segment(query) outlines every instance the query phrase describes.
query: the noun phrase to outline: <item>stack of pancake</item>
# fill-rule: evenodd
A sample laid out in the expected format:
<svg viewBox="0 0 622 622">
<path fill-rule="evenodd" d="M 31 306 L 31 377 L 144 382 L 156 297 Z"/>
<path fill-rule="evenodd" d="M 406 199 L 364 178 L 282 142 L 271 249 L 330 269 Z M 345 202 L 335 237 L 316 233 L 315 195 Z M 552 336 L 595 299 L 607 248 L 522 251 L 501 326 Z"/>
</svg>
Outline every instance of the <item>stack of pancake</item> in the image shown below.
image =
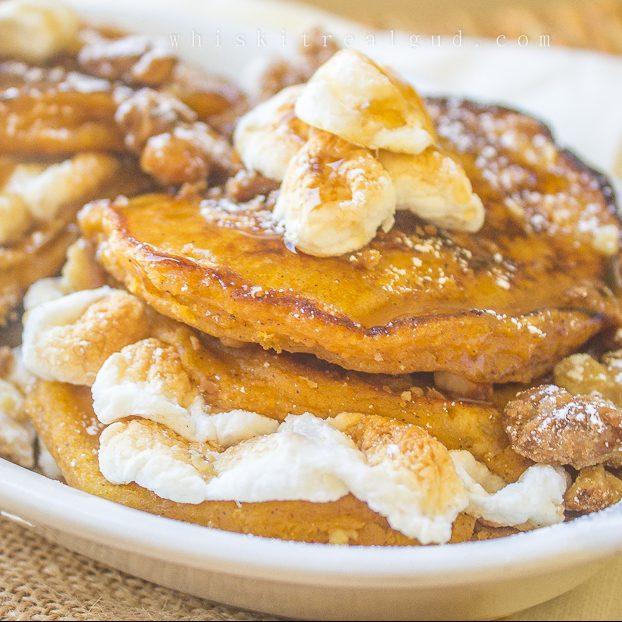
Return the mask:
<svg viewBox="0 0 622 622">
<path fill-rule="evenodd" d="M 218 79 L 194 73 L 148 40 L 76 25 L 69 42 L 32 67 L 7 61 L 0 66 L 0 149 L 8 159 L 4 194 L 31 206 L 42 203 L 41 180 L 22 182 L 14 172 L 28 158 L 73 162 L 90 154 L 108 167 L 100 182 L 62 203 L 68 217 L 54 222 L 54 257 L 47 254 L 34 217 L 16 239 L 7 238 L 1 252 L 14 257 L 24 248 L 4 307 L 15 307 L 27 286 L 22 347 L 6 353 L 2 384 L 13 388 L 12 419 L 27 415 L 70 486 L 143 510 L 220 529 L 295 540 L 347 544 L 427 544 L 502 536 L 598 510 L 621 499 L 622 422 L 616 330 L 622 321 L 618 249 L 621 225 L 608 181 L 556 145 L 545 125 L 516 111 L 454 99 L 418 100 L 429 142 L 416 148 L 441 154 L 451 176 L 457 170 L 469 180 L 469 205 L 483 206 L 483 224 L 456 226 L 459 207 L 438 190 L 444 212 L 432 201 L 406 206 L 397 191 L 396 208 L 373 227 L 370 240 L 339 253 L 320 252 L 320 237 L 293 236 L 290 221 L 277 219 L 296 170 L 271 174 L 275 157 L 322 143 L 330 128 L 305 126 L 295 100 L 263 124 L 277 133 L 250 157 L 239 137 L 271 108 Z M 322 48 L 265 76 L 261 95 L 289 86 L 327 72 L 330 55 Z M 309 170 L 327 183 L 305 187 L 308 209 L 348 202 L 329 184 L 341 173 L 342 159 L 311 154 Z M 409 102 L 417 97 L 412 87 L 358 55 L 347 62 L 367 63 Z M 390 107 L 374 119 L 392 133 L 407 122 Z M 356 143 L 356 158 L 377 158 L 388 166 L 387 145 L 365 149 Z M 340 136 L 337 151 L 353 159 L 354 148 Z M 53 277 L 68 246 L 70 250 L 61 277 Z M 88 201 L 74 226 L 76 207 Z"/>
</svg>

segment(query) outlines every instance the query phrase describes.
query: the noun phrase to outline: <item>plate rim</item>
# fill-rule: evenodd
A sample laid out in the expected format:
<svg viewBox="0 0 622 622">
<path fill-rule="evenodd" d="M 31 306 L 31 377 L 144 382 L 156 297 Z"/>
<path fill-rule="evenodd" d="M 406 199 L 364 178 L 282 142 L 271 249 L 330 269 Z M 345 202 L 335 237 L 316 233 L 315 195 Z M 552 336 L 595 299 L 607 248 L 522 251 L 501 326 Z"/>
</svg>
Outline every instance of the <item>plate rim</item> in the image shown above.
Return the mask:
<svg viewBox="0 0 622 622">
<path fill-rule="evenodd" d="M 322 585 L 333 587 L 357 587 L 389 585 L 393 588 L 425 588 L 475 584 L 487 580 L 514 579 L 541 574 L 600 560 L 622 552 L 622 504 L 569 522 L 495 540 L 423 547 L 342 546 L 284 541 L 224 531 L 149 514 L 84 492 L 4 460 L 0 460 L 0 509 L 35 525 L 62 531 L 111 548 L 185 566 L 226 574 L 286 583 Z"/>
</svg>

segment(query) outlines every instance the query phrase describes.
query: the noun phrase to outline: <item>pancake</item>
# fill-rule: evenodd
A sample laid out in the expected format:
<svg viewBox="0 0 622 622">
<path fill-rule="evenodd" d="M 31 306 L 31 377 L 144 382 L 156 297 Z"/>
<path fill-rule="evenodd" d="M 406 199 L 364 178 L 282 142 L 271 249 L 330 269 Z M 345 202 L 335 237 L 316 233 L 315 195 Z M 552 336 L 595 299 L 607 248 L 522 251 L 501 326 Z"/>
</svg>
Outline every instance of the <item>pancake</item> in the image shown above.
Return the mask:
<svg viewBox="0 0 622 622">
<path fill-rule="evenodd" d="M 456 100 L 431 100 L 427 103 L 440 135 L 440 144 L 461 163 L 486 209 L 485 226 L 476 234 L 438 229 L 405 212 L 398 213 L 396 224 L 389 233 L 380 233 L 364 250 L 339 257 L 316 257 L 287 250 L 269 207 L 260 197 L 240 205 L 225 199 L 189 199 L 158 195 L 143 196 L 126 204 L 98 203 L 82 214 L 81 231 L 99 245 L 99 260 L 114 277 L 160 312 L 210 334 L 255 343 L 277 351 L 305 352 L 348 369 L 376 373 L 397 374 L 426 371 L 448 371 L 477 382 L 528 382 L 546 372 L 559 360 L 606 327 L 619 325 L 622 318 L 616 272 L 620 225 L 611 188 L 603 178 L 556 145 L 546 126 L 516 111 Z"/>
<path fill-rule="evenodd" d="M 63 164 L 75 162 L 75 179 L 66 180 L 67 172 L 59 171 L 59 184 L 71 183 L 74 188 L 70 191 L 56 186 L 49 176 L 49 166 L 57 164 L 63 166 L 61 162 L 23 162 L 10 158 L 0 160 L 0 198 L 17 196 L 21 193 L 33 193 L 29 186 L 36 175 L 48 171 L 45 189 L 47 196 L 33 200 L 39 207 L 34 207 L 39 217 L 31 215 L 31 222 L 25 224 L 23 234 L 17 234 L 0 245 L 0 323 L 5 323 L 9 318 L 11 311 L 18 306 L 26 289 L 36 280 L 56 274 L 64 262 L 68 247 L 79 236 L 74 217 L 84 203 L 97 197 L 116 197 L 121 194 L 133 195 L 149 189 L 151 184 L 147 178 L 139 173 L 135 165 L 127 161 L 118 161 L 107 156 L 85 153 Z M 4 232 L 6 224 L 1 219 L 15 220 L 15 214 L 3 211 L 0 215 L 0 226 Z M 54 204 L 54 214 L 45 214 L 50 204 Z M 60 197 L 57 202 L 52 194 L 58 191 Z"/>
<path fill-rule="evenodd" d="M 308 413 L 325 420 L 346 412 L 362 412 L 361 434 L 366 435 L 384 424 L 404 430 L 414 428 L 427 436 L 426 430 L 450 449 L 467 449 L 506 482 L 514 481 L 532 464 L 509 449 L 498 408 L 489 403 L 450 400 L 420 381 L 419 387 L 411 379 L 360 374 L 331 367 L 308 356 L 270 353 L 255 346 L 232 347 L 147 311 L 147 322 L 130 313 L 126 301 L 116 320 L 110 319 L 104 332 L 88 322 L 101 322 L 107 311 L 101 306 L 91 317 L 48 342 L 44 334 L 35 339 L 45 361 L 68 372 L 74 364 L 83 372 L 75 381 L 84 384 L 92 382 L 91 366 L 98 370 L 108 353 L 110 343 L 102 333 L 113 331 L 120 341 L 115 346 L 141 347 L 136 339 L 159 343 L 154 353 L 171 346 L 212 411 L 234 417 L 239 410 L 282 421 L 287 416 Z M 213 501 L 185 503 L 171 501 L 133 483 L 113 484 L 104 477 L 98 464 L 98 438 L 104 426 L 96 419 L 90 388 L 38 378 L 26 393 L 26 410 L 39 435 L 56 460 L 67 482 L 84 491 L 156 514 L 228 530 L 265 536 L 316 542 L 334 542 L 341 538 L 356 544 L 416 544 L 415 540 L 389 527 L 386 519 L 350 494 L 332 502 L 278 501 L 243 503 Z M 452 542 L 472 538 L 475 520 L 461 513 L 454 523 Z M 128 401 L 129 412 L 149 416 L 134 400 Z M 112 399 L 114 415 L 128 421 L 119 411 L 119 404 Z M 173 367 L 163 377 L 167 383 L 176 376 Z M 28 363 L 28 340 L 25 332 L 24 361 Z M 127 388 L 136 380 L 128 375 L 122 381 Z M 188 442 L 173 434 L 176 446 Z M 136 333 L 137 324 L 148 327 Z M 71 345 L 74 338 L 79 346 L 77 350 Z M 428 455 L 419 449 L 416 456 Z M 56 347 L 63 356 L 56 358 Z M 145 369 L 141 364 L 131 369 Z"/>
<path fill-rule="evenodd" d="M 211 406 L 218 411 L 244 409 L 282 421 L 287 414 L 311 412 L 322 418 L 333 417 L 342 412 L 361 412 L 393 418 L 423 427 L 450 449 L 466 449 L 506 481 L 515 481 L 530 463 L 511 450 L 503 428 L 501 412 L 497 404 L 448 399 L 425 383 L 409 377 L 372 376 L 343 370 L 302 355 L 275 354 L 252 345 L 240 346 L 226 346 L 217 339 L 199 335 L 181 324 L 169 321 L 154 314 L 155 327 L 147 333 L 175 346 L 188 361 L 189 366 L 198 370 L 197 379 Z"/>
<path fill-rule="evenodd" d="M 342 543 L 355 534 L 355 543 L 362 545 L 413 545 L 417 542 L 390 528 L 385 518 L 370 510 L 367 505 L 350 495 L 329 503 L 316 503 L 301 501 L 280 501 L 256 503 L 245 503 L 209 501 L 198 504 L 184 504 L 166 500 L 135 484 L 115 485 L 106 480 L 99 469 L 97 455 L 99 425 L 92 411 L 92 401 L 88 389 L 54 382 L 38 382 L 28 400 L 29 414 L 41 438 L 50 450 L 69 485 L 100 497 L 154 514 L 225 530 L 291 540 L 326 543 Z M 454 524 L 451 542 L 469 541 L 473 533 L 474 519 L 461 513 Z"/>
<path fill-rule="evenodd" d="M 5 155 L 12 154 L 40 157 L 66 155 L 91 150 L 123 152 L 123 137 L 113 120 L 117 105 L 113 97 L 112 86 L 109 82 L 59 68 L 54 70 L 31 67 L 22 63 L 5 62 L 0 64 L 0 152 Z"/>
</svg>

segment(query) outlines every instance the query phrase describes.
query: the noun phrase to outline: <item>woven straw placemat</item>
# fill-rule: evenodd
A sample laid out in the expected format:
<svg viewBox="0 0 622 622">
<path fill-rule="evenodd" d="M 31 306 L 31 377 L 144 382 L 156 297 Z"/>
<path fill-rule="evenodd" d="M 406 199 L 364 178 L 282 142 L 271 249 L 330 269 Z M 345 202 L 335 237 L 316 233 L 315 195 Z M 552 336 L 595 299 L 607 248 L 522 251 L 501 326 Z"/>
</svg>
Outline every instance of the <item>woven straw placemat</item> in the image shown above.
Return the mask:
<svg viewBox="0 0 622 622">
<path fill-rule="evenodd" d="M 34 531 L 0 517 L 0 619 L 8 620 L 269 620 L 273 618 L 218 605 L 172 591 L 108 568 L 47 541 Z M 467 10 L 475 7 L 469 1 L 451 4 L 445 0 L 432 0 L 427 11 L 423 10 L 424 0 L 408 5 L 408 0 L 382 3 L 369 2 L 369 12 L 360 10 L 364 0 L 319 0 L 315 3 L 347 13 L 348 6 L 354 7 L 352 17 L 383 15 L 375 25 L 416 30 L 425 33 L 442 34 L 462 27 L 465 34 L 493 37 L 500 33 L 549 33 L 553 44 L 590 48 L 613 53 L 622 53 L 622 0 L 596 0 L 580 3 L 564 0 L 537 2 L 488 3 L 486 20 Z M 617 562 L 576 592 L 512 618 L 528 620 L 619 619 L 622 613 L 618 595 L 622 592 L 622 562 Z M 397 12 L 400 4 L 407 9 Z"/>
<path fill-rule="evenodd" d="M 161 587 L 103 566 L 81 555 L 75 554 L 60 546 L 50 543 L 35 531 L 0 517 L 0 619 L 5 620 L 211 620 L 272 620 L 276 618 L 246 612 L 208 602 Z"/>
</svg>

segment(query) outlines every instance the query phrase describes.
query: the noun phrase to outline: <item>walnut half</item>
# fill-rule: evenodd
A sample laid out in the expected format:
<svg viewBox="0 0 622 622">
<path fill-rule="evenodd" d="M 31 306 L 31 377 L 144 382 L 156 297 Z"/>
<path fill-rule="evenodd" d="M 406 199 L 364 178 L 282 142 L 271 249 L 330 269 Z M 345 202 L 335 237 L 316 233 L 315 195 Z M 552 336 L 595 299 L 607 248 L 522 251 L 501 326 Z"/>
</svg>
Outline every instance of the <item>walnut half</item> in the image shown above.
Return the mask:
<svg viewBox="0 0 622 622">
<path fill-rule="evenodd" d="M 567 491 L 565 495 L 566 509 L 571 512 L 588 513 L 601 510 L 622 500 L 622 480 L 608 471 L 601 465 L 595 465 L 581 470 L 571 487 Z"/>
<path fill-rule="evenodd" d="M 622 411 L 612 402 L 595 393 L 588 395 L 573 395 L 565 389 L 554 385 L 543 385 L 520 393 L 505 407 L 505 426 L 513 449 L 518 453 L 536 462 L 557 465 L 570 465 L 578 469 L 598 464 L 606 464 L 614 467 L 622 465 Z"/>
</svg>

